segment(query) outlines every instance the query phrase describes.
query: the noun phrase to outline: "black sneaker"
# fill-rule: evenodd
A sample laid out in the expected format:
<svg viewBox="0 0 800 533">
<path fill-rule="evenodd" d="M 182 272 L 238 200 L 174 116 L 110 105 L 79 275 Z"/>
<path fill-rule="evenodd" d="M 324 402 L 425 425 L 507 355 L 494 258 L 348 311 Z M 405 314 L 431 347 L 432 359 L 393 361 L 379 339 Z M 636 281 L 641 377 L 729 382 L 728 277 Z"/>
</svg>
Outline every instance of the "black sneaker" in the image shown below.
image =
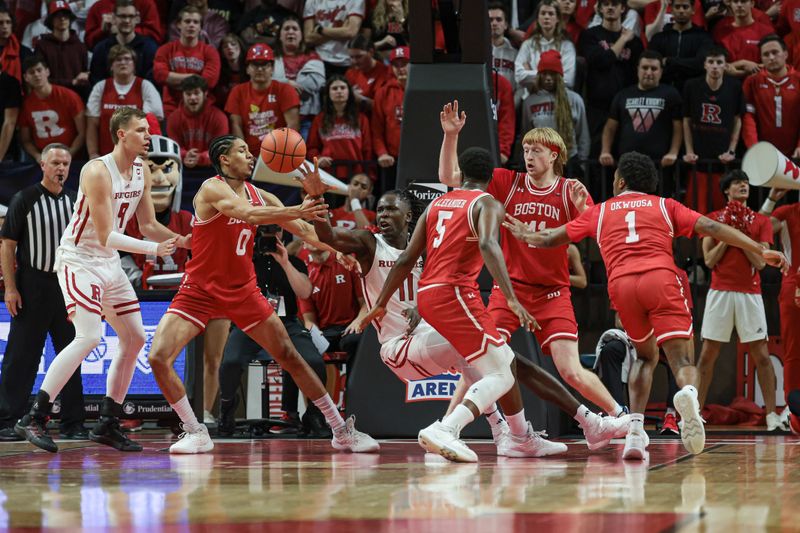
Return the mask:
<svg viewBox="0 0 800 533">
<path fill-rule="evenodd" d="M 82 423 L 76 422 L 75 423 L 64 425 L 59 430 L 59 438 L 65 440 L 89 440 L 89 433 Z"/>
<path fill-rule="evenodd" d="M 47 422 L 47 417 L 32 416 L 28 414 L 18 421 L 14 428 L 17 435 L 25 439 L 34 445 L 46 451 L 53 453 L 58 452 L 58 447 L 50 437 L 47 432 L 46 426 Z"/>
<path fill-rule="evenodd" d="M 221 437 L 230 437 L 234 435 L 236 428 L 235 412 L 238 404 L 238 396 L 235 396 L 232 400 L 220 399 L 220 417 L 217 422 L 217 435 Z"/>
<path fill-rule="evenodd" d="M 327 424 L 323 414 L 317 407 L 312 405 L 307 408 L 302 418 L 302 428 L 298 436 L 311 439 L 331 439 L 333 434 L 330 428 Z"/>
<path fill-rule="evenodd" d="M 133 452 L 142 451 L 143 447 L 138 443 L 128 438 L 126 434 L 122 431 L 118 418 L 114 417 L 101 416 L 97 423 L 88 435 L 89 439 L 94 442 L 110 446 L 120 451 Z"/>
<path fill-rule="evenodd" d="M 26 439 L 16 434 L 14 427 L 7 427 L 0 429 L 0 442 L 14 442 L 23 441 Z"/>
</svg>

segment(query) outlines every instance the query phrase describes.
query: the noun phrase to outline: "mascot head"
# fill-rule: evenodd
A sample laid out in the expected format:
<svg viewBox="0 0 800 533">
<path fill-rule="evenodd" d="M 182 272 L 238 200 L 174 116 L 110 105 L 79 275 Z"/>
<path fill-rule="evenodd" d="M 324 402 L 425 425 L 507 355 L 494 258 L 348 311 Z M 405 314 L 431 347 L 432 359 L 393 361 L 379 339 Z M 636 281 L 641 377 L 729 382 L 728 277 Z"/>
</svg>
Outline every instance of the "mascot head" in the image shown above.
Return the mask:
<svg viewBox="0 0 800 533">
<path fill-rule="evenodd" d="M 152 135 L 147 160 L 151 174 L 152 181 L 151 186 L 151 195 L 156 213 L 162 213 L 168 209 L 177 212 L 181 209 L 182 175 L 182 165 L 180 155 L 180 147 L 173 139 L 159 135 Z"/>
</svg>

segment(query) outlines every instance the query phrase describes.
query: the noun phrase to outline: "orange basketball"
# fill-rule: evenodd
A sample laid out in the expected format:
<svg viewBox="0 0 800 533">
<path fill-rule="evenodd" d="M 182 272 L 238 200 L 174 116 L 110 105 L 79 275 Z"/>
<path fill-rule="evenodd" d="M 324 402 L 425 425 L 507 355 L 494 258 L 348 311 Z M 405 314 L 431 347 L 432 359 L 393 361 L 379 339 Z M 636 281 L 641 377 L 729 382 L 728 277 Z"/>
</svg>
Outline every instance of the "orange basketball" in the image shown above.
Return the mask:
<svg viewBox="0 0 800 533">
<path fill-rule="evenodd" d="M 270 131 L 264 138 L 261 145 L 261 157 L 265 164 L 272 170 L 278 173 L 287 173 L 296 169 L 305 161 L 306 151 L 306 145 L 301 135 L 296 131 L 292 129 L 284 127 L 279 129 Z"/>
</svg>

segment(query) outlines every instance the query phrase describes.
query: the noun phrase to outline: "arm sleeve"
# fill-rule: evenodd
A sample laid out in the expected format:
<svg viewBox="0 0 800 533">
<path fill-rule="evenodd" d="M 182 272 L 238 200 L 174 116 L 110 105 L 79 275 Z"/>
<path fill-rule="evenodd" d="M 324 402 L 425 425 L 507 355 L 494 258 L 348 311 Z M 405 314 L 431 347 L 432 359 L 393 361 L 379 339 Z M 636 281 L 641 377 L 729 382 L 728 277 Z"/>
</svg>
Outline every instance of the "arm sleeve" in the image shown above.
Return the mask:
<svg viewBox="0 0 800 533">
<path fill-rule="evenodd" d="M 86 112 L 87 117 L 96 118 L 100 118 L 101 106 L 101 100 L 106 81 L 102 80 L 94 86 L 91 92 L 87 103 Z"/>
<path fill-rule="evenodd" d="M 315 157 L 319 157 L 323 149 L 320 133 L 320 129 L 323 115 L 319 112 L 314 118 L 310 127 L 307 142 L 307 157 L 310 161 Z"/>
<path fill-rule="evenodd" d="M 581 53 L 586 59 L 588 64 L 593 66 L 598 70 L 606 70 L 611 68 L 617 60 L 616 56 L 610 48 L 606 49 L 600 45 L 597 37 L 588 31 L 583 31 L 579 39 L 579 46 Z"/>
<path fill-rule="evenodd" d="M 204 59 L 205 63 L 202 75 L 208 83 L 209 90 L 213 89 L 217 84 L 219 80 L 221 69 L 221 61 L 218 52 L 211 45 L 204 45 Z"/>
<path fill-rule="evenodd" d="M 512 89 L 509 81 L 502 76 L 495 73 L 494 76 L 498 94 L 496 96 L 497 104 L 498 137 L 500 153 L 507 157 L 510 157 L 514 138 L 514 134 L 516 126 L 516 116 Z"/>
<path fill-rule="evenodd" d="M 597 204 L 589 208 L 576 218 L 566 225 L 566 231 L 568 236 L 572 242 L 578 242 L 587 237 L 596 237 L 597 223 L 601 204 Z"/>
<path fill-rule="evenodd" d="M 517 84 L 528 83 L 534 81 L 537 75 L 537 71 L 532 52 L 531 39 L 528 39 L 523 42 L 515 59 L 514 76 Z M 530 63 L 530 69 L 525 68 L 524 63 Z"/>
<path fill-rule="evenodd" d="M 164 36 L 162 30 L 160 18 L 154 2 L 136 2 L 138 8 L 140 13 L 141 21 L 139 28 L 138 28 L 142 34 L 152 38 L 157 42 L 161 42 Z"/>
<path fill-rule="evenodd" d="M 664 202 L 673 224 L 674 235 L 677 236 L 691 237 L 694 233 L 694 228 L 698 219 L 703 215 L 670 198 Z"/>
<path fill-rule="evenodd" d="M 144 79 L 142 84 L 143 102 L 143 111 L 146 113 L 152 113 L 160 119 L 164 119 L 164 112 L 161 97 L 154 85 L 150 82 Z"/>
<path fill-rule="evenodd" d="M 170 70 L 169 65 L 169 54 L 172 45 L 168 43 L 158 48 L 153 61 L 153 77 L 156 83 L 165 84 Z"/>
<path fill-rule="evenodd" d="M 318 59 L 309 59 L 303 66 L 298 73 L 295 81 L 304 91 L 308 96 L 318 93 L 324 86 L 326 81 L 324 63 Z"/>
<path fill-rule="evenodd" d="M 758 229 L 758 242 L 766 242 L 770 244 L 774 244 L 774 237 L 772 229 L 772 225 L 769 218 L 763 215 L 757 214 L 757 220 L 759 224 Z"/>
<path fill-rule="evenodd" d="M 227 100 L 225 104 L 224 112 L 230 115 L 241 115 L 239 108 L 237 104 L 244 97 L 240 97 L 238 93 L 242 92 L 239 88 L 244 86 L 242 85 L 238 85 L 233 88 L 228 96 Z"/>
<path fill-rule="evenodd" d="M 569 88 L 573 88 L 574 86 L 576 71 L 576 52 L 575 47 L 571 41 L 566 39 L 562 41 L 561 46 L 562 63 L 564 71 L 564 77 L 563 75 L 564 82 Z"/>
<path fill-rule="evenodd" d="M 281 92 L 278 99 L 282 114 L 283 113 L 300 105 L 300 100 L 296 90 L 289 85 L 282 83 L 281 86 Z"/>
<path fill-rule="evenodd" d="M 743 117 L 742 130 L 742 138 L 745 144 L 748 148 L 758 141 L 757 125 L 755 118 L 756 110 L 754 98 L 754 91 L 753 87 L 755 80 L 753 77 L 747 79 L 743 87 L 745 106 L 745 113 Z"/>
<path fill-rule="evenodd" d="M 372 141 L 369 119 L 363 114 L 359 114 L 359 119 L 361 131 L 362 146 L 361 153 L 362 160 L 369 160 L 373 158 Z"/>
<path fill-rule="evenodd" d="M 381 97 L 385 96 L 386 91 L 379 91 L 375 99 L 375 105 L 373 109 L 371 121 L 373 144 L 373 148 L 376 157 L 388 154 L 385 141 L 385 116 Z"/>
<path fill-rule="evenodd" d="M 787 220 L 791 215 L 792 210 L 797 206 L 791 204 L 787 204 L 789 205 L 784 205 L 776 208 L 771 215 L 773 217 L 783 222 Z"/>
<path fill-rule="evenodd" d="M 576 106 L 578 109 L 579 115 L 578 122 L 575 127 L 578 155 L 582 159 L 586 159 L 589 157 L 591 145 L 591 138 L 588 125 L 588 120 L 583 99 L 577 94 L 575 94 L 576 100 Z"/>
</svg>

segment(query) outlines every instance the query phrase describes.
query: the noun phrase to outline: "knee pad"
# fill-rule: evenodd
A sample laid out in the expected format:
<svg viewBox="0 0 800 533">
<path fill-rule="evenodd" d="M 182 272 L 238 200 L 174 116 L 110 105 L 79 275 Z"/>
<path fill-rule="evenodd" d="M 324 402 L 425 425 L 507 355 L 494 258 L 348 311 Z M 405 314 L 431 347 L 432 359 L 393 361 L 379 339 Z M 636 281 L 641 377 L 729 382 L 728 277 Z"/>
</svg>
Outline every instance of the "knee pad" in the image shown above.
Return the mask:
<svg viewBox="0 0 800 533">
<path fill-rule="evenodd" d="M 470 386 L 469 390 L 464 397 L 474 403 L 482 413 L 492 404 L 509 391 L 516 381 L 510 367 L 510 363 L 514 357 L 513 351 L 506 345 L 500 346 L 490 346 L 485 355 L 473 363 L 474 368 L 482 377 Z"/>
</svg>

